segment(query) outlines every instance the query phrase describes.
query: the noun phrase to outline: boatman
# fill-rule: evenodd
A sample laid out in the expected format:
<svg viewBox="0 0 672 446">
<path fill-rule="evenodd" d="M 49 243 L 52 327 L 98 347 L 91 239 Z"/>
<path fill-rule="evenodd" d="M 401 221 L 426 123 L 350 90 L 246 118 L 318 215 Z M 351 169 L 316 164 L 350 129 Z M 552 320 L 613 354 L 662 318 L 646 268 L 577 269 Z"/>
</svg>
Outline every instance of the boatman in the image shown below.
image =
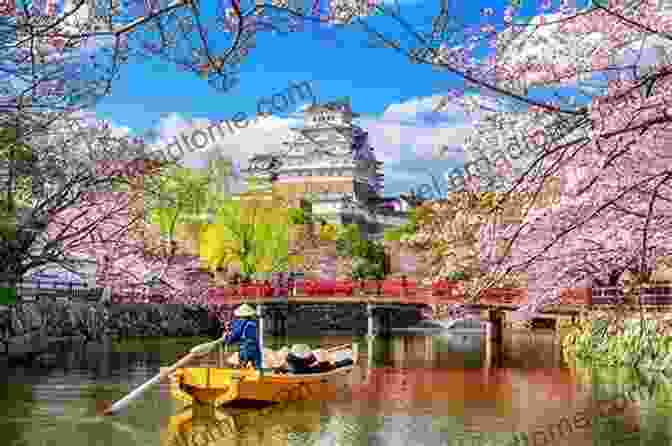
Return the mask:
<svg viewBox="0 0 672 446">
<path fill-rule="evenodd" d="M 224 340 L 227 344 L 239 342 L 240 346 L 239 358 L 241 367 L 249 366 L 253 364 L 255 368 L 261 369 L 261 352 L 258 334 L 258 327 L 256 319 L 256 312 L 254 308 L 247 304 L 243 304 L 234 311 L 234 316 L 237 318 L 232 321 L 231 327 Z"/>
</svg>

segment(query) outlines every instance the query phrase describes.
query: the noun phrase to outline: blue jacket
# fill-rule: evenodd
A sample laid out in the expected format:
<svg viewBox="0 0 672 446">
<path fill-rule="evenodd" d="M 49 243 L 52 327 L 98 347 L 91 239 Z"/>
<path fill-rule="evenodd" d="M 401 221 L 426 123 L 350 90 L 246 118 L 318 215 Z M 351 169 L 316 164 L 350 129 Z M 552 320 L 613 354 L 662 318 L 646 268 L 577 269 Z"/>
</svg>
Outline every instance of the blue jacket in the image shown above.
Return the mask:
<svg viewBox="0 0 672 446">
<path fill-rule="evenodd" d="M 234 319 L 232 322 L 231 331 L 229 335 L 224 339 L 227 344 L 239 342 L 246 340 L 251 343 L 252 340 L 256 346 L 258 351 L 260 351 L 260 345 L 257 333 L 257 320 L 250 320 Z"/>
</svg>

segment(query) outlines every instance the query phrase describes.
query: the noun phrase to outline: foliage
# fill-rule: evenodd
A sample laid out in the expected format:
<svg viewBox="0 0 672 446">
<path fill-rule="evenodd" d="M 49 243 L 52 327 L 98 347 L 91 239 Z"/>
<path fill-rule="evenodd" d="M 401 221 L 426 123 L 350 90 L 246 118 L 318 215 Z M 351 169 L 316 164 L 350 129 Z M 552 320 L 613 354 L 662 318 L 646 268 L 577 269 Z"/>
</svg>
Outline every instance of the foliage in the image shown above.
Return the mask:
<svg viewBox="0 0 672 446">
<path fill-rule="evenodd" d="M 606 285 L 623 286 L 626 271 L 634 277 L 634 286 L 647 282 L 659 259 L 672 256 L 670 208 L 670 175 L 666 143 L 672 118 L 668 105 L 671 88 L 669 46 L 664 37 L 670 25 L 650 1 L 630 9 L 625 2 L 611 2 L 589 10 L 540 15 L 529 26 L 517 33 L 515 29 L 498 35 L 496 44 L 502 47 L 496 57 L 498 86 L 516 91 L 531 107 L 519 107 L 516 116 L 507 110 L 488 114 L 496 124 L 478 129 L 479 147 L 495 147 L 514 158 L 513 152 L 521 153 L 521 144 L 534 145 L 523 169 L 513 175 L 507 195 L 526 194 L 540 199 L 546 193 L 554 202 L 527 208 L 524 221 L 503 225 L 491 223 L 486 233 L 483 267 L 493 274 L 526 273 L 529 281 L 530 304 L 520 309 L 520 317 L 530 317 L 546 305 L 558 302 L 560 289 L 577 286 Z M 532 91 L 543 92 L 543 98 L 554 98 L 541 103 Z M 492 252 L 500 241 L 505 247 L 498 256 Z"/>
<path fill-rule="evenodd" d="M 306 214 L 305 210 L 301 208 L 291 208 L 289 214 L 289 223 L 293 225 L 306 224 L 308 220 Z"/>
<path fill-rule="evenodd" d="M 352 276 L 353 280 L 362 280 L 371 279 L 384 280 L 385 274 L 384 265 L 379 262 L 373 262 L 361 257 L 357 257 L 353 259 Z"/>
<path fill-rule="evenodd" d="M 191 1 L 155 4 L 133 2 L 123 5 L 118 1 L 95 5 L 95 11 L 85 2 L 20 3 L 12 1 L 7 4 L 0 19 L 0 60 L 4 62 L 1 98 L 5 112 L 0 120 L 2 126 L 16 114 L 39 114 L 45 111 L 67 113 L 94 105 L 99 98 L 109 93 L 110 84 L 121 70 L 122 66 L 132 60 L 160 58 L 171 63 L 177 68 L 206 79 L 211 86 L 221 91 L 228 91 L 238 83 L 237 75 L 241 64 L 256 45 L 256 32 L 260 30 L 289 32 L 288 20 L 271 22 L 267 12 L 280 9 L 268 8 L 263 17 L 259 10 L 246 11 L 233 8 L 195 8 Z M 226 23 L 215 39 L 201 42 L 200 37 L 213 32 L 215 28 L 203 24 Z M 157 25 L 162 32 L 154 32 Z"/>
<path fill-rule="evenodd" d="M 672 362 L 672 333 L 663 322 L 653 319 L 641 319 L 631 318 L 620 321 L 605 318 L 583 317 L 569 332 L 562 340 L 563 351 L 566 357 L 575 357 L 599 365 L 638 367 L 650 370 L 659 371 L 668 369 Z"/>
<path fill-rule="evenodd" d="M 168 165 L 160 169 L 155 175 L 149 176 L 144 180 L 145 198 L 145 209 L 150 215 L 151 223 L 159 225 L 162 234 L 167 235 L 173 240 L 176 225 L 186 223 L 202 223 L 205 217 L 214 214 L 228 196 L 228 191 L 222 191 L 217 188 L 218 183 L 231 177 L 232 171 L 228 169 L 223 169 L 216 163 L 210 162 L 206 169 L 191 169 Z"/>
<path fill-rule="evenodd" d="M 406 237 L 412 236 L 417 230 L 418 225 L 417 208 L 413 208 L 409 210 L 408 214 L 409 222 L 397 228 L 389 229 L 384 232 L 384 240 L 389 241 L 399 241 Z"/>
<path fill-rule="evenodd" d="M 30 170 L 35 161 L 33 150 L 29 145 L 20 141 L 17 137 L 17 132 L 15 127 L 11 127 L 0 130 L 0 164 L 2 164 L 2 169 L 9 168 L 14 163 L 13 177 L 11 179 L 13 184 L 9 184 L 10 179 L 7 178 L 8 183 L 2 185 L 0 199 L 0 205 L 2 214 L 6 214 L 1 217 L 3 227 L 13 227 L 13 221 L 16 217 L 15 212 L 17 208 L 30 208 L 32 199 L 32 191 L 33 179 Z"/>
<path fill-rule="evenodd" d="M 450 281 L 466 280 L 467 276 L 465 272 L 461 271 L 451 271 L 453 272 L 449 272 L 446 276 L 446 279 Z"/>
<path fill-rule="evenodd" d="M 117 241 L 125 236 L 129 223 L 121 224 L 116 213 L 128 207 L 127 197 L 117 196 L 104 203 L 96 200 L 96 195 L 109 190 L 119 172 L 114 169 L 100 169 L 100 162 L 104 155 L 120 158 L 120 151 L 129 148 L 128 138 L 115 136 L 107 126 L 80 114 L 66 119 L 48 119 L 44 116 L 30 120 L 14 122 L 18 129 L 4 132 L 2 159 L 13 157 L 19 163 L 10 163 L 6 171 L 13 180 L 3 184 L 1 189 L 5 206 L 2 215 L 3 232 L 0 236 L 0 255 L 4 260 L 0 265 L 0 275 L 19 278 L 30 271 L 45 267 L 55 267 L 75 272 L 81 267 L 80 256 L 94 256 L 104 242 L 119 256 Z M 22 135 L 21 141 L 15 140 L 18 132 Z M 48 126 L 49 134 L 43 133 Z M 108 225 L 115 226 L 113 231 Z"/>
<path fill-rule="evenodd" d="M 362 239 L 361 232 L 358 224 L 349 224 L 340 227 L 337 235 L 336 242 L 337 254 L 340 256 L 357 256 Z"/>
<path fill-rule="evenodd" d="M 493 192 L 484 192 L 479 194 L 479 203 L 482 210 L 490 211 L 496 209 L 500 204 L 500 198 L 497 193 Z"/>
<path fill-rule="evenodd" d="M 338 230 L 335 224 L 325 223 L 320 226 L 320 239 L 326 241 L 335 241 L 337 238 L 337 234 Z"/>
<path fill-rule="evenodd" d="M 201 256 L 213 271 L 225 265 L 233 264 L 238 265 L 244 277 L 250 277 L 257 272 L 286 271 L 290 262 L 288 241 L 289 211 L 286 205 L 265 203 L 258 199 L 236 200 L 231 199 L 223 203 L 218 212 L 214 224 L 207 226 L 202 233 L 201 242 Z"/>
<path fill-rule="evenodd" d="M 406 232 L 402 227 L 398 227 L 400 228 L 396 228 L 385 230 L 384 233 L 384 240 L 387 241 L 400 241 Z"/>
<path fill-rule="evenodd" d="M 452 26 L 456 18 L 444 7 L 431 22 L 431 33 L 414 32 L 419 48 L 366 26 L 376 43 L 407 54 L 416 63 L 428 64 L 466 79 L 466 88 L 450 90 L 436 111 L 455 99 L 471 113 L 475 108 L 514 111 L 527 117 L 508 121 L 505 128 L 483 129 L 482 142 L 516 152 L 510 133 L 518 133 L 516 141 L 535 139 L 536 171 L 511 175 L 511 193 L 535 195 L 556 176 L 566 190 L 558 206 L 543 206 L 526 214 L 524 223 L 503 225 L 473 210 L 497 209 L 490 197 L 456 210 L 423 208 L 427 215 L 416 220 L 419 227 L 390 233 L 390 239 L 409 240 L 427 253 L 436 277 L 455 270 L 465 271 L 472 279 L 467 285 L 468 295 L 476 300 L 481 290 L 515 274 L 529 274 L 531 304 L 522 310 L 528 317 L 559 298 L 557 292 L 548 290 L 571 287 L 580 279 L 591 283 L 621 282 L 624 270 L 633 274 L 638 282 L 647 281 L 659 258 L 671 256 L 669 137 L 671 85 L 668 36 L 671 25 L 652 0 L 646 0 L 633 9 L 631 2 L 597 2 L 581 12 L 563 2 L 560 11 L 551 14 L 551 2 L 541 1 L 538 15 L 521 27 L 521 1 L 505 7 L 502 24 L 491 22 L 501 15 L 486 7 L 474 27 Z M 274 14 L 315 19 L 321 11 L 291 11 L 278 6 L 242 7 L 238 1 L 225 8 L 197 8 L 193 1 L 180 1 L 147 10 L 140 1 L 134 11 L 123 9 L 113 2 L 92 12 L 82 1 L 66 16 L 57 12 L 18 6 L 9 1 L 1 25 L 3 73 L 1 127 L 18 117 L 45 118 L 29 130 L 43 131 L 59 109 L 68 112 L 109 92 L 109 82 L 131 55 L 156 56 L 208 79 L 212 86 L 225 91 L 235 86 L 238 67 L 256 45 L 256 32 L 282 29 Z M 60 215 L 69 208 L 85 213 L 92 203 L 80 197 L 110 179 L 93 177 L 83 166 L 83 154 L 65 156 L 61 149 L 50 169 L 44 169 L 38 177 L 59 177 L 59 189 L 26 213 L 3 216 L 15 230 L 1 241 L 0 256 L 18 272 L 49 262 L 64 262 L 62 245 L 81 245 L 115 206 L 87 215 L 87 223 L 76 234 L 62 221 L 58 222 L 65 235 L 53 235 L 39 255 L 30 249 L 43 231 L 47 215 Z M 391 15 L 406 31 L 414 28 L 392 9 L 369 5 L 356 13 L 342 4 L 332 8 L 324 22 L 352 24 L 353 19 L 362 20 L 374 10 Z M 165 210 L 164 223 L 177 220 L 183 214 L 200 213 L 204 208 Z M 124 229 L 107 230 L 107 251 L 113 253 Z M 40 163 L 53 163 L 52 142 L 35 151 Z M 215 38 L 202 24 L 221 23 L 226 35 Z M 107 150 L 111 138 L 99 129 L 92 129 Z M 33 186 L 17 178 L 16 192 Z M 489 132 L 497 133 L 496 145 L 485 140 Z M 117 159 L 118 151 L 110 150 L 111 159 Z M 481 252 L 472 249 L 478 238 Z M 498 253 L 500 241 L 507 247 Z M 481 87 L 479 99 L 473 92 Z"/>
<path fill-rule="evenodd" d="M 416 209 L 416 219 L 417 231 L 413 236 L 403 241 L 404 245 L 416 252 L 420 262 L 430 265 L 430 279 L 435 280 L 453 276 L 459 271 L 465 287 L 465 303 L 477 302 L 482 290 L 495 286 L 521 286 L 521 277 L 498 276 L 491 274 L 482 268 L 483 256 L 483 228 L 487 223 L 496 222 L 507 207 L 499 204 L 500 195 L 480 191 L 471 184 L 469 189 L 462 193 L 451 194 L 446 200 L 425 203 Z M 512 209 L 515 205 L 507 204 Z"/>
<path fill-rule="evenodd" d="M 363 239 L 361 235 L 361 231 L 358 225 L 354 224 L 349 224 L 340 228 L 336 240 L 337 255 L 342 256 L 353 257 L 352 277 L 356 280 L 365 279 L 383 279 L 386 273 L 385 268 L 385 255 L 384 246 L 379 242 Z"/>
<path fill-rule="evenodd" d="M 17 136 L 17 132 L 16 127 L 8 127 L 0 130 L 0 159 L 5 160 L 13 159 L 17 161 L 24 161 L 29 162 L 33 160 L 33 151 L 29 145 L 20 142 Z"/>
<path fill-rule="evenodd" d="M 519 316 L 528 317 L 559 298 L 556 289 L 573 287 L 577 281 L 608 282 L 626 270 L 646 280 L 658 258 L 671 256 L 669 193 L 672 179 L 665 147 L 672 114 L 668 108 L 671 81 L 668 34 L 671 26 L 653 0 L 634 5 L 630 2 L 598 2 L 579 12 L 563 1 L 560 10 L 552 11 L 551 2 L 542 1 L 537 16 L 521 22 L 521 2 L 505 7 L 503 24 L 492 22 L 501 16 L 492 8 L 483 8 L 481 22 L 460 32 L 448 31 L 454 18 L 447 9 L 432 23 L 434 40 L 418 40 L 417 48 L 407 49 L 412 43 L 399 44 L 394 36 L 376 30 L 377 42 L 405 53 L 416 63 L 426 64 L 464 77 L 468 87 L 449 90 L 435 112 L 450 102 L 463 106 L 478 122 L 495 115 L 492 126 L 483 126 L 466 146 L 478 139 L 478 147 L 491 147 L 505 154 L 504 161 L 488 156 L 491 166 L 471 177 L 486 176 L 495 170 L 508 170 L 506 198 L 497 203 L 485 196 L 482 209 L 494 209 L 507 203 L 534 198 L 537 210 L 528 203 L 520 203 L 527 213 L 522 222 L 483 221 L 480 253 L 470 252 L 456 256 L 482 266 L 482 271 L 474 271 L 479 283 L 467 290 L 474 299 L 483 288 L 493 286 L 512 275 L 528 274 L 531 305 L 522 308 Z M 437 276 L 455 269 L 455 251 L 460 237 L 445 236 L 437 227 L 460 234 L 448 226 L 469 226 L 454 213 L 436 212 L 434 225 L 427 223 L 413 241 L 427 249 Z M 537 201 L 555 177 L 568 194 L 551 206 Z M 515 173 L 512 165 L 519 157 L 521 143 L 533 146 Z M 387 240 L 402 240 L 399 230 L 388 233 Z M 464 228 L 463 234 L 474 234 L 476 228 Z M 411 25 L 396 17 L 398 21 L 411 29 Z"/>
<path fill-rule="evenodd" d="M 353 249 L 353 266 L 352 275 L 354 279 L 377 279 L 382 280 L 386 274 L 385 265 L 385 254 L 384 247 L 381 243 L 369 240 L 364 240 Z"/>
</svg>

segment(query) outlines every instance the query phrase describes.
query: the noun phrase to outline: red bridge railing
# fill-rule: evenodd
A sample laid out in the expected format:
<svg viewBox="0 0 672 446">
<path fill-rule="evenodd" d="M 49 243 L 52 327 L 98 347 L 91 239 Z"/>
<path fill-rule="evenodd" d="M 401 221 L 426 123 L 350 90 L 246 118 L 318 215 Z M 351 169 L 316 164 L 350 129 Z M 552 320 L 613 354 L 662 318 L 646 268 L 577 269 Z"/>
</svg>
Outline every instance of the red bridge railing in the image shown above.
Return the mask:
<svg viewBox="0 0 672 446">
<path fill-rule="evenodd" d="M 421 286 L 415 281 L 400 279 L 391 279 L 383 281 L 369 280 L 362 281 L 342 280 L 306 280 L 293 286 L 294 294 L 286 287 L 278 291 L 267 283 L 251 283 L 244 285 L 210 288 L 210 298 L 224 302 L 241 300 L 248 298 L 282 296 L 292 295 L 297 298 L 324 297 L 343 298 L 347 300 L 359 298 L 364 299 L 387 300 L 402 303 L 434 304 L 459 303 L 464 299 L 464 289 L 460 281 L 439 281 L 429 286 Z M 624 303 L 622 289 L 613 287 L 562 289 L 560 305 L 615 305 Z M 528 291 L 524 288 L 493 288 L 484 290 L 480 302 L 486 305 L 502 305 L 519 306 L 528 302 Z M 641 289 L 641 304 L 649 306 L 672 305 L 672 286 L 661 286 Z"/>
<path fill-rule="evenodd" d="M 350 280 L 306 280 L 278 290 L 265 282 L 252 282 L 242 285 L 211 288 L 209 292 L 209 297 L 211 301 L 234 302 L 248 298 L 259 298 L 291 295 L 297 298 L 324 297 L 342 298 L 346 300 L 359 298 L 363 299 L 388 300 L 392 302 L 426 304 L 451 303 L 458 303 L 464 298 L 463 289 L 460 282 L 454 281 L 440 281 L 430 286 L 421 286 L 415 281 L 403 279 L 392 279 L 383 281 L 373 280 L 354 281 Z M 491 289 L 485 291 L 484 303 L 519 305 L 526 299 L 526 290 L 510 289 Z M 290 287 L 294 292 L 289 292 Z"/>
<path fill-rule="evenodd" d="M 221 287 L 213 287 L 208 290 L 208 300 L 214 303 L 235 304 L 245 300 L 292 296 L 292 298 L 343 301 L 372 300 L 381 302 L 435 305 L 463 303 L 464 297 L 463 282 L 442 280 L 436 282 L 430 286 L 424 286 L 414 280 L 400 279 L 354 281 L 350 280 L 307 280 L 286 283 L 284 287 L 273 287 L 269 281 L 259 281 Z M 622 288 L 613 287 L 562 289 L 560 305 L 619 305 L 624 303 L 624 294 Z M 483 291 L 480 303 L 486 305 L 519 306 L 528 302 L 528 291 L 524 288 L 494 288 Z M 655 286 L 641 289 L 641 304 L 648 306 L 672 306 L 672 286 Z M 151 293 L 144 293 L 140 296 L 135 286 L 127 289 L 115 289 L 114 298 L 128 298 L 137 295 L 151 302 L 162 302 L 162 296 Z"/>
</svg>

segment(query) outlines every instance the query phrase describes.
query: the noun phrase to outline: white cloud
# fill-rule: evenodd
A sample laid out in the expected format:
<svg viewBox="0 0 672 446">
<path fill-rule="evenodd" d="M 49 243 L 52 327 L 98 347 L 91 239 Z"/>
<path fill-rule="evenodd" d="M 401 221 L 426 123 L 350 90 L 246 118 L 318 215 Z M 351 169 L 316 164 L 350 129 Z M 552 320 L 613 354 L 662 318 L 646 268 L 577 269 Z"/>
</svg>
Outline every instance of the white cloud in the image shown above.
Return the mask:
<svg viewBox="0 0 672 446">
<path fill-rule="evenodd" d="M 464 152 L 462 148 L 465 138 L 473 132 L 472 117 L 468 118 L 459 104 L 447 104 L 440 112 L 432 112 L 440 103 L 441 96 L 431 96 L 388 105 L 382 115 L 375 117 L 365 116 L 356 120 L 356 124 L 368 132 L 371 145 L 377 158 L 385 163 L 385 183 L 407 183 L 414 186 L 420 175 L 416 172 L 404 172 L 404 160 L 426 160 L 428 167 L 436 167 L 435 158 L 453 161 L 457 164 L 464 162 Z M 281 144 L 291 136 L 290 128 L 302 125 L 305 106 L 299 108 L 289 119 L 270 116 L 252 122 L 245 128 L 229 132 L 226 124 L 222 125 L 223 136 L 215 127 L 211 128 L 216 140 L 209 139 L 207 145 L 199 150 L 187 151 L 180 164 L 185 167 L 203 168 L 213 156 L 222 156 L 237 162 L 241 168 L 247 167 L 250 156 L 261 153 L 274 153 L 286 151 L 287 147 Z M 165 148 L 167 143 L 172 143 L 177 136 L 191 138 L 198 129 L 206 131 L 215 123 L 207 119 L 189 119 L 174 113 L 163 116 L 157 128 L 158 142 L 153 149 Z M 442 146 L 447 146 L 438 157 Z"/>
<path fill-rule="evenodd" d="M 243 168 L 247 168 L 249 159 L 253 154 L 279 152 L 287 149 L 282 143 L 290 136 L 290 127 L 297 125 L 297 120 L 290 118 L 286 119 L 273 116 L 264 117 L 258 120 L 250 120 L 245 128 L 236 128 L 233 122 L 230 122 L 231 127 L 224 123 L 218 125 L 214 121 L 206 119 L 186 119 L 174 113 L 163 118 L 160 122 L 158 128 L 159 142 L 154 148 L 162 151 L 178 137 L 185 152 L 185 156 L 179 161 L 183 167 L 202 168 L 206 166 L 208 160 L 215 155 L 228 157 L 237 162 Z M 200 130 L 208 137 L 206 144 L 200 148 L 192 146 L 192 150 L 188 150 L 184 144 L 184 138 L 193 142 L 196 132 Z"/>
<path fill-rule="evenodd" d="M 438 103 L 438 98 L 432 97 L 428 97 L 424 98 L 415 98 L 403 103 L 393 104 L 387 106 L 383 115 L 383 120 L 403 120 L 408 117 L 413 116 L 419 112 L 432 110 L 435 104 Z"/>
<path fill-rule="evenodd" d="M 463 156 L 462 146 L 466 137 L 472 133 L 474 116 L 467 116 L 462 105 L 450 102 L 442 106 L 439 111 L 433 111 L 440 106 L 442 97 L 438 95 L 422 98 L 415 98 L 406 102 L 389 105 L 379 118 L 362 118 L 357 123 L 369 132 L 369 137 L 378 159 L 386 163 L 397 162 L 408 157 L 424 159 L 436 158 L 439 153 L 444 153 L 439 158 L 446 159 L 461 160 Z M 447 150 L 441 149 L 447 146 Z"/>
</svg>

